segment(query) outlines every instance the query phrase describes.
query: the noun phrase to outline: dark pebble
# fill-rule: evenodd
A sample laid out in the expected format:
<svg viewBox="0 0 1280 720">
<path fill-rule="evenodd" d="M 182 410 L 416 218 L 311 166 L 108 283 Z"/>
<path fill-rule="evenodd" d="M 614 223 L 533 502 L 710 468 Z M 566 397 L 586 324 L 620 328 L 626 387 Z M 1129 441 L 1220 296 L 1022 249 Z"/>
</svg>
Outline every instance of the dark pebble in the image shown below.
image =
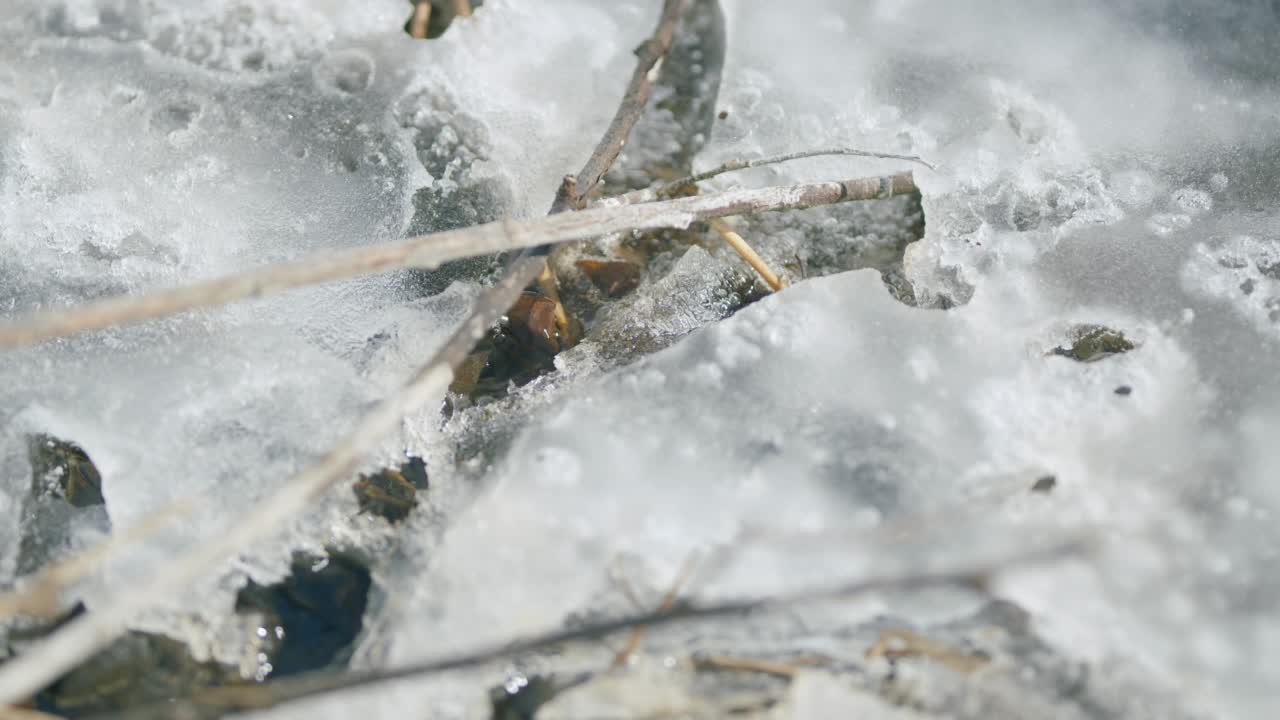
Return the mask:
<svg viewBox="0 0 1280 720">
<path fill-rule="evenodd" d="M 1037 479 L 1031 487 L 1031 492 L 1044 493 L 1049 493 L 1056 487 L 1057 481 L 1055 475 L 1046 475 Z"/>
</svg>

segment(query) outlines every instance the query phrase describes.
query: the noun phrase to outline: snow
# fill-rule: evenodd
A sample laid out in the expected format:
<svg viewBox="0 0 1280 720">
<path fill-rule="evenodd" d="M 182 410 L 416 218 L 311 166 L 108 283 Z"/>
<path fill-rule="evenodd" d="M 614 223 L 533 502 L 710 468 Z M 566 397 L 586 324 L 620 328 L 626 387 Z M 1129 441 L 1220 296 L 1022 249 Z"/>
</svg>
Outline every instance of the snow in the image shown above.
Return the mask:
<svg viewBox="0 0 1280 720">
<path fill-rule="evenodd" d="M 706 601 L 969 561 L 1082 534 L 1095 541 L 1090 556 L 999 576 L 993 592 L 1021 606 L 1054 654 L 1091 667 L 1088 696 L 1121 717 L 1146 717 L 1120 697 L 1166 697 L 1189 717 L 1268 718 L 1280 653 L 1276 579 L 1280 398 L 1280 270 L 1274 18 L 1264 4 L 1038 2 L 973 7 L 913 0 L 724 1 L 727 40 L 717 119 L 692 165 L 837 145 L 923 155 L 940 170 L 918 168 L 926 230 L 895 269 L 887 259 L 912 238 L 905 199 L 741 219 L 736 226 L 794 285 L 744 308 L 743 267 L 720 247 L 659 254 L 637 291 L 601 310 L 585 343 L 557 357 L 557 371 L 494 401 L 411 417 L 367 464 L 374 469 L 411 450 L 432 467 L 430 506 L 398 531 L 359 515 L 346 488 L 168 608 L 138 621 L 189 641 L 197 654 L 241 660 L 230 614 L 237 586 L 279 578 L 295 549 L 358 548 L 374 558 L 377 593 L 353 662 L 367 666 L 401 663 L 558 627 L 569 619 L 625 610 L 612 568 L 657 598 L 695 550 L 707 565 L 685 594 Z M 5 317 L 227 273 L 299 255 L 498 217 L 544 213 L 560 176 L 577 168 L 606 124 L 657 3 L 493 0 L 437 41 L 413 43 L 400 31 L 406 4 L 242 0 L 192 6 L 134 0 L 20 1 L 0 9 L 0 300 Z M 333 444 L 373 402 L 392 390 L 461 319 L 489 267 L 483 260 L 430 278 L 390 274 L 57 341 L 0 356 L 0 571 L 13 576 L 22 501 L 30 486 L 26 436 L 39 432 L 76 441 L 100 468 L 112 533 L 131 526 L 175 497 L 211 493 L 198 516 L 79 589 L 89 607 L 175 551 L 219 531 Z M 929 627 L 972 614 L 977 600 L 948 592 L 871 598 L 834 610 L 797 610 L 797 622 L 761 620 L 711 637 L 774 651 L 892 614 Z M 348 698 L 328 712 L 396 715 L 407 701 L 465 717 L 505 667 Z M 837 706 L 878 718 L 926 716 L 809 669 L 795 679 L 779 717 L 816 717 Z M 714 179 L 710 189 L 824 180 L 903 170 L 900 161 L 818 157 Z M 694 707 L 689 677 L 644 666 L 631 687 L 602 687 L 559 713 L 617 702 Z M 680 120 L 665 114 L 624 153 L 617 176 L 632 184 L 639 165 L 676 152 Z M 1121 331 L 1134 349 L 1089 363 L 1055 354 L 1083 324 Z M 699 636 L 694 626 L 666 631 L 652 643 L 682 660 Z M 549 670 L 604 658 L 569 654 L 525 661 Z M 942 697 L 937 671 L 921 670 L 922 708 Z M 1053 696 L 1037 716 L 1075 718 L 1085 711 Z M 901 274 L 892 296 L 874 270 L 830 274 L 855 263 Z M 79 545 L 101 530 L 86 523 Z"/>
</svg>

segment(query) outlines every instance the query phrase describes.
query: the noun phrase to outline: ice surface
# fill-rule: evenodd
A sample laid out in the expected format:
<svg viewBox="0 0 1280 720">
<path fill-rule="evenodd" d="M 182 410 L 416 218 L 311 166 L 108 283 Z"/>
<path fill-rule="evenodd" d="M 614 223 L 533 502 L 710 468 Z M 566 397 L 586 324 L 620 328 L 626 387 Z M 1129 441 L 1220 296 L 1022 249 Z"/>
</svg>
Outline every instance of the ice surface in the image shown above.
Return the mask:
<svg viewBox="0 0 1280 720">
<path fill-rule="evenodd" d="M 430 44 L 413 42 L 399 29 L 407 13 L 402 3 L 239 2 L 191 4 L 103 1 L 6 3 L 0 17 L 0 299 L 6 316 L 228 273 L 331 247 L 342 247 L 533 211 L 548 206 L 558 177 L 587 153 L 592 141 L 580 128 L 604 124 L 617 90 L 589 78 L 624 73 L 632 22 L 646 15 L 637 3 L 564 3 L 562 9 L 588 24 L 542 23 L 536 51 L 492 57 L 487 49 L 512 44 L 538 17 L 516 3 L 493 2 L 485 13 Z M 88 605 L 184 545 L 216 532 L 332 445 L 372 403 L 404 379 L 467 311 L 475 269 L 450 288 L 448 275 L 393 275 L 336 284 L 260 301 L 55 342 L 0 357 L 4 528 L 15 528 L 30 478 L 25 438 L 42 432 L 83 446 L 103 474 L 107 511 L 115 528 L 127 528 L 176 497 L 210 495 L 193 519 L 89 591 Z M 374 553 L 385 533 L 379 524 L 355 513 L 354 497 L 347 488 L 280 542 L 247 551 L 233 571 L 210 578 L 218 590 L 178 602 L 215 618 L 229 613 L 236 586 L 249 574 L 266 583 L 283 572 L 294 548 L 355 545 Z M 389 440 L 376 463 L 425 446 L 418 430 Z M 14 568 L 17 542 L 4 541 L 1 567 Z M 148 620 L 173 633 L 172 622 Z"/>
<path fill-rule="evenodd" d="M 914 0 L 758 2 L 728 1 L 718 120 L 706 127 L 661 107 L 611 180 L 632 186 L 664 158 L 708 168 L 731 158 L 839 145 L 924 154 L 939 172 L 916 168 L 925 222 L 921 240 L 910 199 L 739 220 L 739 228 L 795 286 L 749 306 L 742 266 L 717 245 L 659 252 L 635 292 L 600 309 L 583 344 L 557 358 L 557 371 L 497 400 L 411 418 L 370 465 L 414 449 L 432 465 L 430 505 L 396 532 L 362 515 L 344 488 L 270 547 L 255 548 L 208 582 L 203 603 L 140 620 L 232 661 L 241 643 L 226 620 L 235 587 L 248 575 L 270 582 L 297 549 L 358 548 L 374 559 L 375 593 L 355 663 L 395 664 L 633 609 L 623 585 L 651 607 L 695 549 L 706 565 L 686 593 L 703 601 L 990 557 L 1080 531 L 1098 541 L 1093 556 L 1003 576 L 992 591 L 1025 609 L 1044 656 L 1086 670 L 1080 689 L 1033 697 L 997 672 L 983 695 L 934 670 L 915 675 L 929 700 L 910 711 L 886 706 L 893 694 L 806 673 L 796 677 L 777 716 L 809 717 L 839 706 L 872 717 L 1166 717 L 1269 718 L 1280 659 L 1277 560 L 1280 297 L 1277 18 L 1266 3 L 993 3 L 985 8 Z M 207 277 L 307 252 L 546 209 L 559 176 L 578 167 L 610 115 L 657 2 L 491 1 L 436 42 L 410 43 L 400 31 L 406 4 L 253 0 L 185 6 L 134 0 L 10 4 L 0 11 L 0 295 L 6 315 Z M 127 527 L 171 498 L 212 489 L 216 500 L 185 527 L 83 590 L 89 605 L 157 560 L 218 530 L 326 448 L 433 348 L 466 310 L 484 261 L 443 276 L 400 275 L 351 282 L 56 342 L 0 357 L 0 570 L 13 575 L 21 501 L 30 483 L 26 436 L 42 432 L 81 444 L 101 469 L 112 531 Z M 820 650 L 863 668 L 868 629 L 886 614 L 937 633 L 978 610 L 972 593 L 892 593 L 854 603 L 653 634 L 634 674 L 565 696 L 560 717 L 619 702 L 638 712 L 664 704 L 711 713 L 690 677 L 663 674 L 709 642 L 730 652 Z M 611 654 L 594 647 L 280 711 L 398 717 L 409 701 L 451 718 L 483 713 L 486 688 L 517 672 L 599 670 Z M 903 169 L 901 162 L 823 157 L 716 179 L 712 187 L 829 179 Z M 1062 355 L 1088 325 L 1122 332 L 1133 348 L 1089 363 Z"/>
<path fill-rule="evenodd" d="M 802 283 L 623 371 L 573 388 L 514 440 L 486 495 L 448 530 L 410 607 L 432 607 L 401 640 L 388 640 L 393 659 L 552 626 L 580 607 L 605 607 L 612 558 L 640 558 L 636 574 L 660 588 L 690 549 L 739 544 L 759 531 L 820 534 L 949 518 L 961 548 L 972 542 L 969 521 L 987 519 L 1028 540 L 1066 528 L 1085 529 L 1102 541 L 1096 558 L 1010 577 L 999 590 L 1031 611 L 1036 626 L 1059 651 L 1100 668 L 1120 664 L 1161 694 L 1176 694 L 1187 711 L 1218 717 L 1264 717 L 1274 685 L 1276 558 L 1274 452 L 1265 438 L 1278 426 L 1274 204 L 1276 115 L 1273 60 L 1256 28 L 1276 23 L 1264 7 L 1023 3 L 992 15 L 965 7 L 902 1 L 860 4 L 814 1 L 788 4 L 728 3 L 728 50 L 720 106 L 727 113 L 694 165 L 705 168 L 729 158 L 840 144 L 922 154 L 941 165 L 939 173 L 915 172 L 924 190 L 926 236 L 907 251 L 905 273 L 918 302 L 950 311 L 908 309 L 891 300 L 874 274 L 862 272 Z M 846 550 L 839 565 L 829 555 L 745 557 L 698 593 L 772 589 L 877 567 L 885 551 Z M 716 181 L 720 186 L 819 179 L 884 170 L 893 164 L 838 158 L 806 161 Z M 1083 323 L 1122 330 L 1136 349 L 1088 364 L 1054 354 Z M 749 222 L 772 248 L 775 234 L 822 237 L 822 223 L 806 233 L 777 218 Z M 660 332 L 683 317 L 669 311 L 646 325 Z M 1048 495 L 1029 492 L 1037 479 L 1052 475 L 1056 488 Z M 524 392 L 533 401 L 549 388 L 534 384 Z"/>
</svg>

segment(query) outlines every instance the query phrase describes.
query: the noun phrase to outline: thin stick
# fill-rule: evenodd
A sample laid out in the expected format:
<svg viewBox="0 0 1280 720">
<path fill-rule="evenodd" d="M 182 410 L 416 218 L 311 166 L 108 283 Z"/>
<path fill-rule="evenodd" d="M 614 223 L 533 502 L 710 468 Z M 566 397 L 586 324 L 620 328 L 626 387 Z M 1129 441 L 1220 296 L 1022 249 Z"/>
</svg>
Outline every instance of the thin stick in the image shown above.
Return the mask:
<svg viewBox="0 0 1280 720">
<path fill-rule="evenodd" d="M 797 209 L 842 202 L 885 198 L 917 191 L 910 172 L 887 176 L 749 190 L 739 190 L 634 205 L 604 206 L 521 221 L 508 220 L 345 250 L 318 253 L 293 261 L 222 278 L 134 297 L 118 297 L 66 310 L 40 313 L 0 328 L 0 349 L 29 345 L 47 339 L 262 296 L 273 292 L 342 279 L 409 268 L 435 267 L 449 260 L 590 238 L 636 230 L 686 227 L 692 222 L 733 215 Z"/>
<path fill-rule="evenodd" d="M 572 181 L 567 177 L 555 199 L 551 212 L 558 213 L 568 209 L 581 209 L 585 198 L 595 189 L 601 179 L 608 171 L 625 145 L 632 128 L 643 115 L 650 95 L 656 68 L 669 52 L 677 22 L 687 7 L 688 0 L 665 0 L 655 33 L 635 50 L 638 60 L 622 100 L 608 128 L 580 173 Z"/>
<path fill-rule="evenodd" d="M 473 6 L 471 0 L 453 0 L 453 6 L 455 14 L 462 17 L 469 17 L 473 15 Z"/>
<path fill-rule="evenodd" d="M 223 532 L 179 556 L 154 575 L 102 606 L 73 620 L 34 647 L 0 667 L 0 704 L 16 702 L 34 693 L 118 636 L 137 613 L 188 587 L 195 580 L 243 548 L 276 533 L 333 484 L 355 472 L 365 454 L 400 424 L 408 413 L 443 396 L 451 380 L 453 367 L 460 363 L 477 340 L 510 305 L 522 289 L 536 277 L 542 262 L 530 257 L 515 266 L 510 274 L 480 297 L 469 318 L 403 388 L 386 399 L 360 421 L 356 428 L 323 459 L 302 472 L 258 504 L 258 508 Z"/>
<path fill-rule="evenodd" d="M 730 172 L 786 162 L 793 160 L 822 156 L 851 156 L 903 160 L 918 163 L 932 170 L 936 170 L 935 166 L 918 156 L 888 153 L 847 148 L 828 148 L 795 152 L 752 159 L 739 159 L 731 160 L 715 168 L 649 188 L 634 191 L 602 200 L 600 204 L 613 204 L 649 202 L 674 196 L 684 189 L 701 181 Z"/>
<path fill-rule="evenodd" d="M 665 612 L 673 609 L 681 588 L 688 580 L 694 571 L 697 563 L 697 553 L 691 553 L 686 559 L 657 609 L 658 612 Z M 633 630 L 622 650 L 615 655 L 610 668 L 615 669 L 625 666 L 642 642 L 646 631 L 646 626 L 640 625 Z"/>
<path fill-rule="evenodd" d="M 694 657 L 693 662 L 694 666 L 699 669 L 739 671 L 762 673 L 790 679 L 802 669 L 802 665 L 796 664 L 789 664 L 753 658 L 713 655 Z"/>
<path fill-rule="evenodd" d="M 709 221 L 709 225 L 759 274 L 774 292 L 779 291 L 787 286 L 772 270 L 751 246 L 721 218 L 715 218 Z"/>
<path fill-rule="evenodd" d="M 425 39 L 427 36 L 428 28 L 432 12 L 432 6 L 430 0 L 417 0 L 414 7 L 413 14 L 410 21 L 410 36 L 416 39 Z"/>
<path fill-rule="evenodd" d="M 720 618 L 776 609 L 797 604 L 851 597 L 872 592 L 898 591 L 957 585 L 972 587 L 996 574 L 1086 554 L 1089 546 L 1081 539 L 1038 549 L 1021 549 L 1003 558 L 954 567 L 948 570 L 934 570 L 859 579 L 815 589 L 801 589 L 768 596 L 751 597 L 706 605 L 677 605 L 666 611 L 649 612 L 553 632 L 527 639 L 498 644 L 451 656 L 387 669 L 341 672 L 321 672 L 281 679 L 266 685 L 215 688 L 199 692 L 188 699 L 156 706 L 156 714 L 130 709 L 130 718 L 174 717 L 198 708 L 217 708 L 225 712 L 237 710 L 260 710 L 283 703 L 348 689 L 361 688 L 406 678 L 423 676 L 483 665 L 505 658 L 550 650 L 568 643 L 596 639 L 641 626 L 655 627 L 686 621 Z"/>
</svg>

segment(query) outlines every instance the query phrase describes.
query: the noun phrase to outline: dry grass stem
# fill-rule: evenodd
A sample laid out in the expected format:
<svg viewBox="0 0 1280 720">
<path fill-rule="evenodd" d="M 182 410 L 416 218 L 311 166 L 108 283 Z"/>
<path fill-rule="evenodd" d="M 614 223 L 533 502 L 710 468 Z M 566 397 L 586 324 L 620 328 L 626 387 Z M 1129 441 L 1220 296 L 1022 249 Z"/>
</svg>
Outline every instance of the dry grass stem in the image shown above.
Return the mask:
<svg viewBox="0 0 1280 720">
<path fill-rule="evenodd" d="M 693 664 L 697 669 L 753 672 L 772 675 L 789 679 L 806 667 L 815 665 L 813 663 L 791 664 L 752 658 L 710 655 L 694 657 Z"/>
<path fill-rule="evenodd" d="M 412 16 L 410 22 L 410 36 L 416 39 L 424 39 L 427 37 L 428 29 L 432 12 L 432 6 L 430 0 L 418 0 L 415 4 Z"/>
<path fill-rule="evenodd" d="M 686 559 L 681 568 L 658 607 L 656 612 L 667 612 L 673 608 L 679 595 L 680 590 L 688 581 L 696 568 L 697 562 L 697 553 L 691 553 Z M 634 628 L 622 650 L 617 653 L 612 661 L 611 668 L 616 669 L 626 665 L 642 643 L 646 630 L 646 626 L 641 625 Z"/>
<path fill-rule="evenodd" d="M 760 275 L 773 291 L 779 291 L 788 285 L 779 278 L 752 247 L 722 219 L 715 218 L 709 221 L 710 226 Z"/>
</svg>

